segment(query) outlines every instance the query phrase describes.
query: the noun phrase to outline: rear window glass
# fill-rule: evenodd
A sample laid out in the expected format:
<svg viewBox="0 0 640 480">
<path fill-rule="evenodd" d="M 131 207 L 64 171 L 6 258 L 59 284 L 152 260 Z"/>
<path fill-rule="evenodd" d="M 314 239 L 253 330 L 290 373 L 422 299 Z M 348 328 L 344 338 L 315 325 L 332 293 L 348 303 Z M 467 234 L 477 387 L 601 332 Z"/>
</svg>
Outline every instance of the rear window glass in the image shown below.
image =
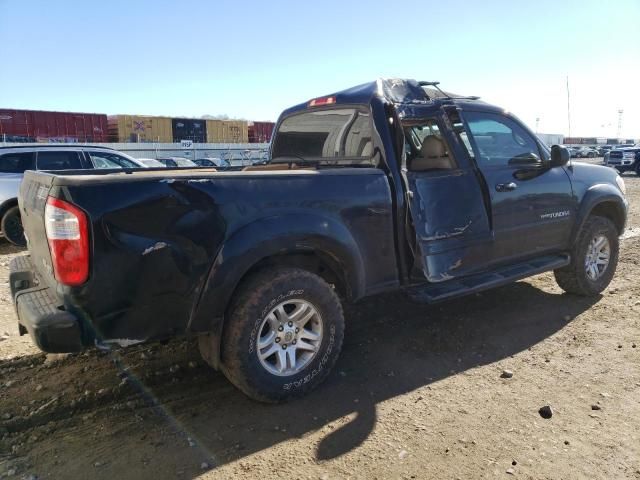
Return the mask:
<svg viewBox="0 0 640 480">
<path fill-rule="evenodd" d="M 40 170 L 61 170 L 82 169 L 82 164 L 77 151 L 50 151 L 48 152 L 38 152 L 37 161 L 37 168 Z"/>
<path fill-rule="evenodd" d="M 34 169 L 33 153 L 11 153 L 9 154 L 0 155 L 0 172 L 7 173 L 23 173 L 25 170 Z"/>
<path fill-rule="evenodd" d="M 340 160 L 345 160 L 349 163 L 360 163 L 364 161 L 368 163 L 373 151 L 371 126 L 369 113 L 363 109 L 351 108 L 340 108 L 305 112 L 288 117 L 281 123 L 275 136 L 272 152 L 273 163 L 288 161 L 297 162 L 325 160 L 341 164 Z"/>
</svg>

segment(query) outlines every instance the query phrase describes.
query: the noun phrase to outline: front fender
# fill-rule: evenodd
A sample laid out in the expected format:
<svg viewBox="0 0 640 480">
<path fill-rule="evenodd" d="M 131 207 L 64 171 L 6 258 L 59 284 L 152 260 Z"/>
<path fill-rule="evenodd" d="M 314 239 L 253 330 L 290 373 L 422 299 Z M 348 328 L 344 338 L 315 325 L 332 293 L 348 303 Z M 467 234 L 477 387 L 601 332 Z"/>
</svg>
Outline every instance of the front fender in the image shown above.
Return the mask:
<svg viewBox="0 0 640 480">
<path fill-rule="evenodd" d="M 216 332 L 222 324 L 222 318 L 235 289 L 242 278 L 252 267 L 262 260 L 272 256 L 290 253 L 313 252 L 330 256 L 343 273 L 351 297 L 358 298 L 364 294 L 365 284 L 365 276 L 364 265 L 357 245 L 347 227 L 336 219 L 326 216 L 310 214 L 306 212 L 281 215 L 259 219 L 242 227 L 225 240 L 213 264 L 189 323 L 189 330 L 193 332 Z"/>
<path fill-rule="evenodd" d="M 621 234 L 626 224 L 628 202 L 616 186 L 608 184 L 597 184 L 589 187 L 585 193 L 579 206 L 577 217 L 571 236 L 571 245 L 575 242 L 579 233 L 588 217 L 598 205 L 605 203 L 609 203 L 615 206 L 616 211 L 622 220 Z"/>
</svg>

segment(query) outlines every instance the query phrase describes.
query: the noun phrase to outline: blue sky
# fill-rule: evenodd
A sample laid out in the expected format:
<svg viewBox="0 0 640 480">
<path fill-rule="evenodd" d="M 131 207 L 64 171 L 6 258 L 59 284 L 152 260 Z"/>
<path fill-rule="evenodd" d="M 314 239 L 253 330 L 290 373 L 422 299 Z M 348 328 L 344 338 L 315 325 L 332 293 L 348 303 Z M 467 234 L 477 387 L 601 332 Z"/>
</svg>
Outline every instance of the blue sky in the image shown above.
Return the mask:
<svg viewBox="0 0 640 480">
<path fill-rule="evenodd" d="M 290 105 L 380 77 L 403 77 L 441 81 L 444 88 L 462 94 L 474 94 L 513 111 L 533 128 L 539 117 L 539 132 L 568 134 L 565 81 L 568 74 L 571 88 L 572 135 L 616 136 L 619 109 L 624 109 L 623 136 L 640 138 L 640 0 L 592 1 L 471 1 L 405 2 L 370 0 L 363 2 L 333 1 L 172 1 L 0 0 L 0 56 L 3 65 L 0 77 L 0 107 L 115 113 L 200 116 L 206 114 L 261 120 L 275 120 L 281 110 Z"/>
</svg>

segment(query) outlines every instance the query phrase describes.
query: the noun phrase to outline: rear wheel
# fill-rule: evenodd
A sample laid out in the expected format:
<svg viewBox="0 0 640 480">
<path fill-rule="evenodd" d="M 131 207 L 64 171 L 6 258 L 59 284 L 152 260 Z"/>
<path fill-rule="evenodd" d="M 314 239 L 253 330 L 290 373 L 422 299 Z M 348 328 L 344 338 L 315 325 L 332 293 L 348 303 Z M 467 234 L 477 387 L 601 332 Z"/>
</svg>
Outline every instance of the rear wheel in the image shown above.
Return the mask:
<svg viewBox="0 0 640 480">
<path fill-rule="evenodd" d="M 614 224 L 607 218 L 596 216 L 591 216 L 586 221 L 571 252 L 571 263 L 567 266 L 553 271 L 558 285 L 567 292 L 587 296 L 597 295 L 603 291 L 611 282 L 617 266 L 619 250 L 619 243 L 618 232 Z"/>
<path fill-rule="evenodd" d="M 14 206 L 7 210 L 2 219 L 1 224 L 2 231 L 6 239 L 11 243 L 18 246 L 26 246 L 26 240 L 24 235 L 24 231 L 18 206 Z"/>
<path fill-rule="evenodd" d="M 277 268 L 253 275 L 242 283 L 229 311 L 222 338 L 222 355 L 221 369 L 232 383 L 254 400 L 269 402 L 280 402 L 304 395 L 314 389 L 326 378 L 337 359 L 341 348 L 344 332 L 344 319 L 341 303 L 332 287 L 317 275 L 295 268 Z"/>
<path fill-rule="evenodd" d="M 636 162 L 636 164 L 635 171 L 636 175 L 640 176 L 640 160 Z"/>
</svg>

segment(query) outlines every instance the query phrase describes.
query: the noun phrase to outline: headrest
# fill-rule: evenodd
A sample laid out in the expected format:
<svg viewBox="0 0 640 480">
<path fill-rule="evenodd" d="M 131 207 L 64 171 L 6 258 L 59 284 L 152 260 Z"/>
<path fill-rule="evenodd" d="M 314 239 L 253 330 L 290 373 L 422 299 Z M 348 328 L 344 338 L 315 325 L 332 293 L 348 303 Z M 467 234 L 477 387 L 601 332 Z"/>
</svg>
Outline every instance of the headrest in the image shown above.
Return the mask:
<svg viewBox="0 0 640 480">
<path fill-rule="evenodd" d="M 421 156 L 424 158 L 438 158 L 447 156 L 446 148 L 444 143 L 441 139 L 434 135 L 428 135 L 424 140 L 421 149 Z"/>
</svg>

